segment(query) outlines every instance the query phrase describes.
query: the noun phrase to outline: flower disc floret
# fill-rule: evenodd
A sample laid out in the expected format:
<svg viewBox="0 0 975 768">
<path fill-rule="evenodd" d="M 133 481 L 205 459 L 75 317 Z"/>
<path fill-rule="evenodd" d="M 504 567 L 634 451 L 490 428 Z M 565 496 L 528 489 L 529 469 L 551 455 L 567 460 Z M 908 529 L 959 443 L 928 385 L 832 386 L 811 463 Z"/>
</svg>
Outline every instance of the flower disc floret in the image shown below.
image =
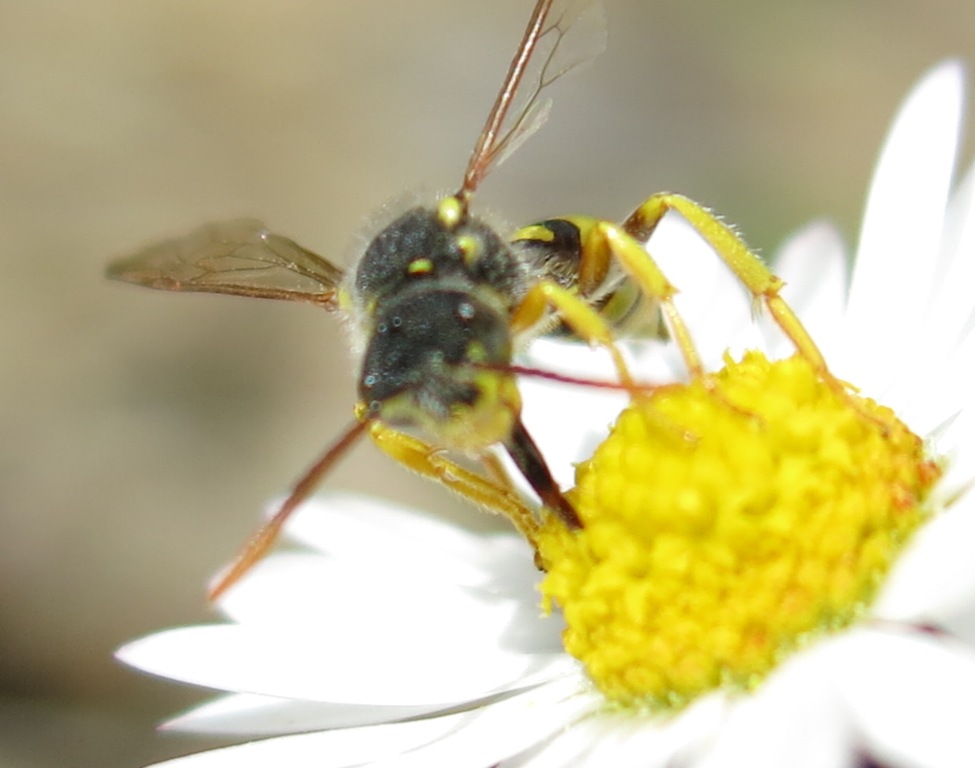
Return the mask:
<svg viewBox="0 0 975 768">
<path fill-rule="evenodd" d="M 568 625 L 563 638 L 567 651 L 582 661 L 590 677 L 609 699 L 622 704 L 674 710 L 714 688 L 752 688 L 782 659 L 814 637 L 845 627 L 864 613 L 905 542 L 928 515 L 924 501 L 939 473 L 920 440 L 888 409 L 832 386 L 800 356 L 773 362 L 756 352 L 701 381 L 667 387 L 634 402 L 619 418 L 608 439 L 577 470 L 577 486 L 569 495 L 583 522 L 582 530 L 569 530 L 556 519 L 547 520 L 538 539 L 546 575 L 542 587 L 546 601 L 560 605 Z"/>
</svg>

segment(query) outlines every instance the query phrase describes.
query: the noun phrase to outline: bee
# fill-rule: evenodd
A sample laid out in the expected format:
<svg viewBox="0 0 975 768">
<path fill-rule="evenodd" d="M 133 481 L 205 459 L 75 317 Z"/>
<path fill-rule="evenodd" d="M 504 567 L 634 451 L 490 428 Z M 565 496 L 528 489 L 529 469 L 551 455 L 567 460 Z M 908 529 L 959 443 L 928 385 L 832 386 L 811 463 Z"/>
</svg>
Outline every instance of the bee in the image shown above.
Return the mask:
<svg viewBox="0 0 975 768">
<path fill-rule="evenodd" d="M 459 189 L 428 205 L 409 208 L 381 230 L 347 271 L 252 219 L 210 224 L 182 238 L 166 241 L 110 264 L 108 277 L 159 289 L 227 294 L 310 303 L 349 318 L 360 360 L 353 422 L 302 476 L 283 503 L 209 590 L 213 600 L 235 582 L 270 547 L 286 519 L 352 444 L 366 432 L 380 449 L 413 471 L 441 483 L 477 505 L 506 515 L 531 543 L 537 525 L 533 511 L 519 498 L 491 451 L 500 445 L 543 503 L 570 528 L 580 527 L 579 517 L 560 490 L 542 454 L 523 423 L 513 355 L 529 340 L 543 334 L 572 334 L 611 352 L 622 388 L 634 386 L 613 337 L 620 329 L 645 328 L 658 316 L 682 349 L 692 374 L 700 372 L 700 363 L 671 299 L 675 292 L 642 245 L 668 210 L 677 209 L 740 274 L 753 258 L 735 234 L 699 205 L 679 195 L 663 193 L 650 197 L 621 225 L 584 216 L 559 217 L 523 227 L 506 239 L 471 211 L 472 200 L 483 179 L 546 120 L 551 102 L 547 93 L 552 83 L 597 55 L 604 48 L 605 30 L 601 5 L 560 0 L 537 0 L 527 27 L 471 155 Z M 483 461 L 485 473 L 469 470 L 446 456 L 445 450 Z M 751 279 L 753 295 L 774 294 L 777 285 Z"/>
</svg>

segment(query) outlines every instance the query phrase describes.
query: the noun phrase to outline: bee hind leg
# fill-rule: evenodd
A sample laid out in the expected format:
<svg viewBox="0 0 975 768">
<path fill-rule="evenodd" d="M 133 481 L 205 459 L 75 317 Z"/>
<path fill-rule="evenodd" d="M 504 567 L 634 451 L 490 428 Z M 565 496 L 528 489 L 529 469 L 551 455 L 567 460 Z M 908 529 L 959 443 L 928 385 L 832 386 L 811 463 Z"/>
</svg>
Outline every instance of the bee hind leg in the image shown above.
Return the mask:
<svg viewBox="0 0 975 768">
<path fill-rule="evenodd" d="M 505 516 L 533 547 L 537 549 L 535 542 L 538 524 L 530 508 L 508 487 L 461 466 L 447 457 L 442 450 L 419 439 L 396 430 L 377 421 L 369 425 L 369 434 L 377 447 L 396 461 L 419 475 L 435 481 L 479 508 Z"/>
</svg>

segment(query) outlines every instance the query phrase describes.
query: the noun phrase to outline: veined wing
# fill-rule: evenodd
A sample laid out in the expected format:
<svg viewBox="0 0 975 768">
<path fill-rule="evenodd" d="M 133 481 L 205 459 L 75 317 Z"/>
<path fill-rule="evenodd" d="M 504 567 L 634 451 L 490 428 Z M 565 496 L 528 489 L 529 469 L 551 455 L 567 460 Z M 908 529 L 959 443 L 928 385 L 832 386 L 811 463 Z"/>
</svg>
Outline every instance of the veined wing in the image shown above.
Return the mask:
<svg viewBox="0 0 975 768">
<path fill-rule="evenodd" d="M 588 63 L 602 52 L 606 45 L 605 13 L 600 0 L 538 0 L 535 11 L 469 162 L 460 195 L 464 199 L 468 199 L 488 172 L 508 157 L 547 120 L 552 101 L 545 92 L 558 79 Z"/>
<path fill-rule="evenodd" d="M 270 233 L 261 222 L 250 218 L 206 225 L 183 237 L 164 241 L 110 264 L 106 274 L 111 278 L 163 290 L 217 293 L 286 300 L 311 302 L 333 311 L 337 305 L 337 287 L 343 276 L 343 270 L 287 238 Z"/>
</svg>

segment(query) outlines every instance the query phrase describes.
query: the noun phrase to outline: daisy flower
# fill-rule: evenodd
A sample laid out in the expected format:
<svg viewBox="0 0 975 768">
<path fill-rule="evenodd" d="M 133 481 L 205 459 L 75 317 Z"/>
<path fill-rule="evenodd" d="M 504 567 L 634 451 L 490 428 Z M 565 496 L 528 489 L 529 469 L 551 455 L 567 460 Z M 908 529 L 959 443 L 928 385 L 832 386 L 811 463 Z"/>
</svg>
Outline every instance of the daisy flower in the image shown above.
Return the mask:
<svg viewBox="0 0 975 768">
<path fill-rule="evenodd" d="M 971 287 L 975 282 L 975 202 L 972 176 L 951 192 L 963 90 L 961 66 L 948 62 L 929 73 L 906 99 L 883 150 L 869 198 L 849 288 L 843 247 L 831 227 L 814 224 L 787 242 L 777 263 L 789 299 L 837 379 L 823 374 L 810 343 L 798 356 L 776 327 L 752 321 L 740 287 L 730 287 L 699 240 L 669 214 L 648 245 L 680 292 L 677 300 L 709 375 L 689 382 L 677 345 L 654 341 L 629 346 L 640 379 L 672 383 L 633 401 L 526 380 L 526 419 L 554 468 L 580 462 L 569 494 L 585 525 L 577 532 L 543 519 L 536 542 L 544 576 L 534 568 L 531 547 L 512 534 L 476 535 L 418 513 L 349 495 L 325 494 L 304 505 L 288 532 L 311 552 L 274 554 L 219 602 L 230 623 L 172 629 L 120 649 L 122 661 L 151 673 L 229 693 L 167 723 L 167 728 L 258 740 L 167 762 L 165 766 L 506 766 L 845 766 L 863 760 L 909 766 L 975 765 L 975 741 L 968 736 L 975 707 L 975 651 L 948 628 L 975 605 L 975 500 L 968 491 L 975 473 L 975 336 Z M 542 340 L 532 350 L 536 366 L 593 371 L 588 351 Z"/>
</svg>

